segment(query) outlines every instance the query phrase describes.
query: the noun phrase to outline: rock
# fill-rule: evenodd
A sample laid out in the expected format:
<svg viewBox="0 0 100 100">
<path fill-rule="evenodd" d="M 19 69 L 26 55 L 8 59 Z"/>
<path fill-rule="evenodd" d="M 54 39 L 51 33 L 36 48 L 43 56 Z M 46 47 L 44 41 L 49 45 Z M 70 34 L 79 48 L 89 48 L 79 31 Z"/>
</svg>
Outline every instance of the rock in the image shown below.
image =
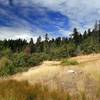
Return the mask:
<svg viewBox="0 0 100 100">
<path fill-rule="evenodd" d="M 74 74 L 76 77 L 77 73 L 77 72 L 73 70 L 68 70 L 67 73 L 70 74 Z"/>
</svg>

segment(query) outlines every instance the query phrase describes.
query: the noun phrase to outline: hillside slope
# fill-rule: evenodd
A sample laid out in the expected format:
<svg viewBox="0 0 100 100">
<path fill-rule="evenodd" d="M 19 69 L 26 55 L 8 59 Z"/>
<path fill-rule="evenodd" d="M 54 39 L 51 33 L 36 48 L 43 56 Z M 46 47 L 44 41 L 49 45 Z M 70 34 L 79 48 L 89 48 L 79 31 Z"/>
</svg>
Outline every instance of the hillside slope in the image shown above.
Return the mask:
<svg viewBox="0 0 100 100">
<path fill-rule="evenodd" d="M 61 88 L 66 89 L 72 93 L 76 92 L 77 90 L 81 91 L 85 91 L 84 90 L 88 93 L 92 94 L 93 93 L 100 87 L 99 82 L 100 84 L 100 54 L 96 54 L 94 55 L 80 56 L 72 58 L 71 59 L 71 60 L 75 60 L 79 62 L 79 64 L 74 66 L 73 65 L 67 66 L 62 66 L 60 63 L 60 61 L 47 61 L 43 62 L 43 64 L 39 66 L 37 66 L 28 70 L 27 72 L 19 73 L 11 77 L 11 79 L 20 81 L 25 80 L 32 84 L 40 82 L 47 85 L 51 88 L 56 88 L 60 87 Z"/>
</svg>

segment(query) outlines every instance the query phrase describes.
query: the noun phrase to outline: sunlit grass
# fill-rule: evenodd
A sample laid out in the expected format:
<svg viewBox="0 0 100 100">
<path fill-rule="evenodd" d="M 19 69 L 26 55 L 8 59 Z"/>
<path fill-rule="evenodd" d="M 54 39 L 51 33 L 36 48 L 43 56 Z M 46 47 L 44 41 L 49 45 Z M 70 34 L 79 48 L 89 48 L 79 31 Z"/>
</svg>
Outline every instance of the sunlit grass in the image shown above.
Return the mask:
<svg viewBox="0 0 100 100">
<path fill-rule="evenodd" d="M 19 82 L 10 80 L 8 81 L 4 81 L 0 82 L 0 100 L 67 100 L 66 98 L 68 97 L 68 93 L 59 89 L 50 91 L 47 86 L 43 86 L 40 84 L 36 84 L 32 86 L 33 85 L 30 85 L 26 82 Z"/>
<path fill-rule="evenodd" d="M 90 95 L 89 97 L 88 93 L 87 95 L 85 91 L 78 91 L 78 94 L 77 92 L 72 95 L 66 91 L 62 89 L 57 88 L 59 89 L 50 90 L 50 88 L 48 88 L 48 86 L 41 85 L 41 83 L 39 83 L 32 85 L 28 84 L 28 82 L 24 81 L 23 82 L 19 82 L 11 80 L 7 80 L 9 81 L 0 81 L 0 100 L 91 100 L 92 97 L 92 100 L 99 100 L 100 96 L 100 88 L 98 89 L 94 95 Z"/>
</svg>

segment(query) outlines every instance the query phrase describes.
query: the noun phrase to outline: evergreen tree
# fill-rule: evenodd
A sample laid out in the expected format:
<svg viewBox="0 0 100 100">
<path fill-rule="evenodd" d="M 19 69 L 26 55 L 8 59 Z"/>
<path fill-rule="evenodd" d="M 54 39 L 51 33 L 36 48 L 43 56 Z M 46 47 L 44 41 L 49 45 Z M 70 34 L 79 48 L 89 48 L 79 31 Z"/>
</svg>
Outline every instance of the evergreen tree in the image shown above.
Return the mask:
<svg viewBox="0 0 100 100">
<path fill-rule="evenodd" d="M 80 35 L 76 28 L 74 28 L 72 36 L 73 36 L 73 40 L 76 45 L 79 45 L 80 43 Z"/>
<path fill-rule="evenodd" d="M 33 39 L 34 38 L 31 38 L 29 44 L 30 50 L 31 48 L 31 53 L 35 52 L 35 45 Z"/>
<path fill-rule="evenodd" d="M 44 46 L 44 51 L 45 53 L 49 53 L 50 51 L 49 39 L 48 34 L 45 35 Z"/>
<path fill-rule="evenodd" d="M 43 52 L 43 45 L 41 36 L 40 35 L 37 39 L 36 46 L 35 45 L 36 48 L 36 52 Z"/>
</svg>

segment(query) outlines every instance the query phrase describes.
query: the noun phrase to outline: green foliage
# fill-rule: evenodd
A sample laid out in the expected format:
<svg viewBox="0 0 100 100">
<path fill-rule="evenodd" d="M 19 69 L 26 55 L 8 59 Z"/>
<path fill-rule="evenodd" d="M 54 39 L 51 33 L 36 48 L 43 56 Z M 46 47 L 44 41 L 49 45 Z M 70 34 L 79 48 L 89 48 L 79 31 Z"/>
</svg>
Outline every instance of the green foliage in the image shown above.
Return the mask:
<svg viewBox="0 0 100 100">
<path fill-rule="evenodd" d="M 27 52 L 25 53 L 32 55 L 30 54 L 35 54 L 39 55 L 40 54 L 41 56 L 43 53 L 47 61 L 48 59 L 51 60 L 55 60 L 60 59 L 65 57 L 69 57 L 76 56 L 82 54 L 99 53 L 100 51 L 100 40 L 99 35 L 100 37 L 100 31 L 94 31 L 96 30 L 91 31 L 89 28 L 88 33 L 86 30 L 82 36 L 75 27 L 73 33 L 70 38 L 64 37 L 63 38 L 59 37 L 55 39 L 51 39 L 50 41 L 48 34 L 45 35 L 45 39 L 43 42 L 41 37 L 40 35 L 37 39 L 37 41 L 36 43 L 32 42 L 35 41 L 31 38 L 29 43 L 25 40 L 17 39 L 19 40 L 8 40 L 0 41 L 0 57 L 4 56 L 11 57 L 12 54 L 17 52 L 18 53 L 25 51 Z M 26 65 L 24 61 L 25 61 L 24 57 L 20 58 L 20 55 L 18 59 L 21 59 L 21 61 L 18 61 L 18 62 L 20 66 L 25 65 Z M 32 57 L 30 60 L 33 59 Z M 20 65 L 21 64 L 23 65 Z"/>
<path fill-rule="evenodd" d="M 30 55 L 26 55 L 25 53 L 21 52 L 22 53 L 18 53 L 13 56 L 13 59 L 12 59 L 16 67 L 24 67 L 28 66 L 26 67 L 31 66 L 35 66 L 41 63 L 43 60 L 44 59 L 41 54 L 37 53 L 32 54 Z"/>
<path fill-rule="evenodd" d="M 1 52 L 1 54 L 2 56 L 11 57 L 12 53 L 11 49 L 7 48 L 5 50 L 4 48 Z"/>
<path fill-rule="evenodd" d="M 82 35 L 78 32 L 76 28 L 74 28 L 72 36 L 74 37 L 72 39 L 76 45 L 79 45 L 81 43 L 82 39 Z"/>
<path fill-rule="evenodd" d="M 95 39 L 95 38 L 91 36 L 91 37 L 86 38 L 82 43 L 81 45 L 82 51 L 84 54 L 96 53 L 99 52 L 100 48 L 99 44 Z"/>
<path fill-rule="evenodd" d="M 0 76 L 6 76 L 10 74 L 11 75 L 15 73 L 14 70 L 14 66 L 12 66 L 12 61 L 11 61 L 7 58 L 6 57 L 2 57 L 0 61 Z"/>
<path fill-rule="evenodd" d="M 8 65 L 0 69 L 0 76 L 4 76 L 13 75 L 15 73 L 16 73 L 15 67 L 11 64 L 9 65 Z"/>
<path fill-rule="evenodd" d="M 2 57 L 0 60 L 0 69 L 4 67 L 9 65 L 11 62 L 7 57 Z"/>
<path fill-rule="evenodd" d="M 68 65 L 78 65 L 79 63 L 78 62 L 74 60 L 65 59 L 63 60 L 62 60 L 61 64 L 65 66 Z"/>
<path fill-rule="evenodd" d="M 75 28 L 74 29 L 73 33 L 69 38 L 65 37 L 59 37 L 55 39 L 54 38 L 50 40 L 48 34 L 45 35 L 45 38 L 43 42 L 41 36 L 38 37 L 36 43 L 34 43 L 34 39 L 33 41 L 32 37 L 28 43 L 26 40 L 19 39 L 15 40 L 6 40 L 0 41 L 0 60 L 1 58 L 0 68 L 2 65 L 2 70 L 4 74 L 5 70 L 7 73 L 13 73 L 18 72 L 33 66 L 39 65 L 44 60 L 59 60 L 65 58 L 67 58 L 80 55 L 83 54 L 100 53 L 100 28 L 99 30 L 95 30 L 95 29 L 91 31 L 92 30 L 88 29 L 88 33 L 86 30 L 83 35 Z M 66 64 L 72 65 L 76 63 L 75 62 L 65 61 L 65 65 Z M 9 59 L 10 65 L 8 62 L 7 64 L 7 59 Z M 6 59 L 2 58 L 5 57 Z M 7 69 L 9 68 L 10 70 Z M 11 70 L 12 69 L 14 70 Z"/>
<path fill-rule="evenodd" d="M 36 54 L 32 54 L 32 56 L 28 58 L 27 62 L 28 64 L 28 66 L 34 66 L 39 65 L 43 60 L 43 56 L 42 58 L 41 54 L 35 53 Z"/>
<path fill-rule="evenodd" d="M 15 66 L 18 67 L 23 67 L 27 66 L 26 63 L 26 62 L 28 58 L 29 57 L 25 56 L 26 55 L 22 52 L 20 53 L 18 53 L 14 54 L 12 60 Z"/>
<path fill-rule="evenodd" d="M 40 64 L 45 58 L 44 57 L 41 53 L 41 55 L 37 53 L 36 54 L 28 55 L 24 54 L 26 53 L 20 52 L 22 53 L 17 53 L 15 54 L 11 57 L 9 59 L 6 57 L 1 58 L 0 63 L 0 76 L 5 76 L 15 74 L 15 73 L 23 71 L 29 68 L 29 67 L 33 67 Z"/>
</svg>

